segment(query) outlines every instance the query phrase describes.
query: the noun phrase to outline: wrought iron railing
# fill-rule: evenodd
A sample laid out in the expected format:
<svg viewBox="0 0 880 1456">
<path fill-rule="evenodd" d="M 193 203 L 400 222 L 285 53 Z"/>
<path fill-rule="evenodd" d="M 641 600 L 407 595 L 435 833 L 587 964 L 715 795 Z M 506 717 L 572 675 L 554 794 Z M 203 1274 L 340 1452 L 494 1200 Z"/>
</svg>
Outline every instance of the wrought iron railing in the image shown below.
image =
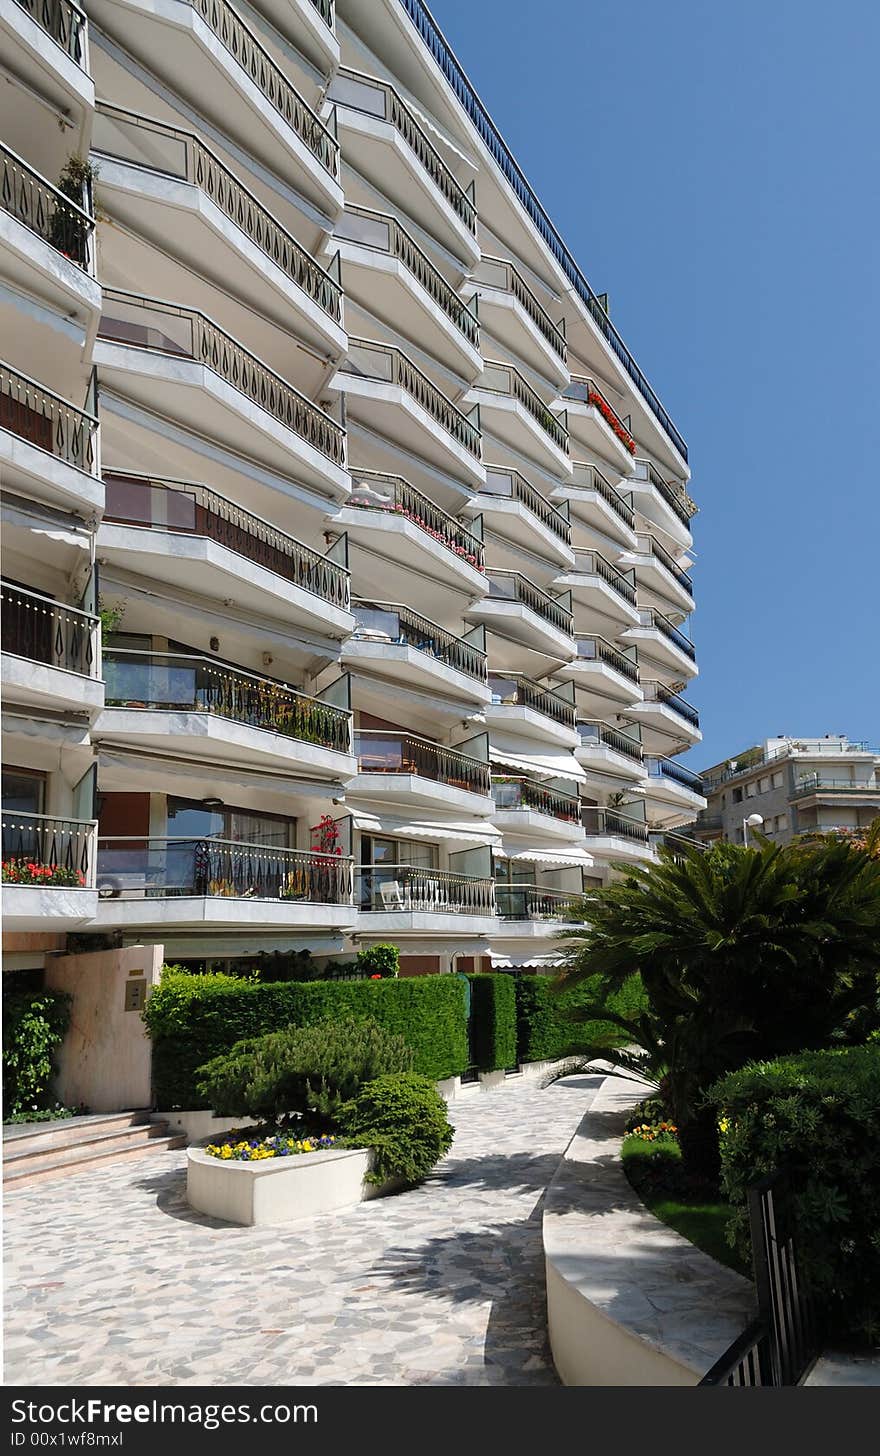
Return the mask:
<svg viewBox="0 0 880 1456">
<path fill-rule="evenodd" d="M 576 487 L 594 491 L 606 502 L 620 519 L 633 531 L 635 524 L 635 514 L 629 502 L 625 500 L 618 489 L 612 485 L 598 468 L 591 463 L 574 461 L 573 466 L 573 479 L 566 483 L 567 488 Z"/>
<path fill-rule="evenodd" d="M 880 794 L 880 781 L 874 783 L 864 782 L 858 783 L 850 779 L 844 780 L 814 773 L 798 781 L 789 797 L 794 798 L 818 792 L 844 793 L 868 797 Z"/>
<path fill-rule="evenodd" d="M 128 898 L 227 897 L 346 905 L 352 902 L 353 860 L 345 856 L 212 838 L 98 836 L 97 883 L 101 898 Z"/>
<path fill-rule="evenodd" d="M 106 502 L 103 520 L 109 523 L 119 522 L 156 531 L 204 537 L 219 544 L 298 587 L 346 611 L 350 603 L 350 572 L 209 488 L 194 483 L 157 481 L 150 477 L 104 473 Z"/>
<path fill-rule="evenodd" d="M 636 604 L 636 589 L 634 583 L 634 572 L 631 570 L 624 574 L 610 563 L 607 559 L 598 552 L 579 549 L 575 551 L 574 574 L 597 576 L 634 608 Z"/>
<path fill-rule="evenodd" d="M 99 337 L 119 344 L 192 359 L 214 372 L 339 467 L 345 464 L 345 432 L 336 422 L 200 312 L 120 290 L 104 288 L 104 310 L 99 327 Z"/>
<path fill-rule="evenodd" d="M 498 810 L 528 809 L 556 819 L 575 824 L 579 823 L 580 807 L 579 797 L 551 788 L 537 780 L 531 779 L 526 776 L 505 776 L 492 774 L 492 797 Z"/>
<path fill-rule="evenodd" d="M 639 554 L 653 557 L 689 595 L 693 597 L 693 581 L 689 574 L 680 567 L 673 557 L 660 542 L 648 534 L 637 534 L 637 550 Z"/>
<path fill-rule="evenodd" d="M 565 334 L 559 326 L 554 323 L 516 267 L 507 260 L 484 254 L 478 267 L 471 276 L 472 283 L 500 289 L 511 293 L 561 360 L 566 362 L 567 354 Z"/>
<path fill-rule="evenodd" d="M 36 662 L 92 678 L 100 678 L 99 618 L 92 614 L 54 600 L 42 594 L 23 589 L 4 581 L 2 585 L 2 622 L 0 626 L 2 637 L 2 651 Z"/>
<path fill-rule="evenodd" d="M 490 598 L 517 602 L 545 620 L 558 630 L 570 636 L 574 629 L 572 612 L 517 572 L 491 568 L 486 571 Z"/>
<path fill-rule="evenodd" d="M 339 177 L 339 148 L 336 139 L 299 93 L 231 4 L 224 0 L 188 0 L 192 6 L 272 106 L 333 178 Z"/>
<path fill-rule="evenodd" d="M 480 571 L 484 571 L 485 561 L 484 543 L 403 478 L 369 470 L 352 469 L 352 491 L 346 504 L 354 507 L 393 513 L 410 521 Z"/>
<path fill-rule="evenodd" d="M 481 435 L 476 425 L 444 395 L 412 361 L 396 347 L 362 339 L 350 337 L 348 354 L 340 367 L 341 372 L 379 381 L 402 389 L 462 446 L 479 460 L 481 452 Z"/>
<path fill-rule="evenodd" d="M 96 109 L 91 149 L 96 153 L 160 173 L 179 177 L 200 189 L 292 282 L 337 323 L 342 321 L 342 287 L 272 215 L 246 186 L 229 170 L 212 149 L 192 133 L 99 100 Z"/>
<path fill-rule="evenodd" d="M 676 693 L 657 680 L 643 680 L 642 685 L 645 702 L 656 701 L 668 707 L 677 713 L 695 728 L 699 728 L 699 712 Z"/>
<path fill-rule="evenodd" d="M 483 373 L 474 386 L 477 391 L 511 397 L 520 403 L 539 424 L 558 449 L 567 455 L 569 451 L 569 434 L 563 422 L 551 412 L 537 393 L 515 367 L 503 362 L 485 359 Z"/>
<path fill-rule="evenodd" d="M 696 660 L 696 650 L 692 641 L 662 613 L 654 608 L 640 609 L 640 618 L 641 626 L 651 628 L 658 631 L 677 647 L 682 652 L 692 660 Z"/>
<path fill-rule="evenodd" d="M 354 736 L 354 749 L 360 773 L 373 774 L 412 775 L 487 797 L 490 792 L 490 772 L 488 764 L 457 751 L 440 745 L 416 735 L 384 729 L 357 729 Z"/>
<path fill-rule="evenodd" d="M 577 727 L 582 745 L 594 744 L 607 747 L 618 753 L 631 759 L 641 765 L 643 757 L 643 751 L 640 743 L 607 724 L 597 720 L 578 720 Z"/>
<path fill-rule="evenodd" d="M 645 759 L 645 768 L 649 776 L 671 778 L 693 792 L 702 795 L 703 787 L 700 777 L 673 759 L 664 756 L 656 757 L 652 756 Z"/>
<path fill-rule="evenodd" d="M 501 498 L 515 499 L 521 502 L 538 520 L 567 545 L 571 543 L 571 526 L 569 520 L 544 497 L 534 486 L 515 470 L 487 466 L 485 483 L 480 484 L 480 493 Z"/>
<path fill-rule="evenodd" d="M 580 637 L 576 639 L 578 660 L 592 660 L 604 663 L 636 684 L 639 680 L 638 661 L 636 655 L 629 657 L 602 638 L 597 636 L 591 637 Z"/>
<path fill-rule="evenodd" d="M 334 0 L 311 0 L 312 4 L 326 24 L 329 28 L 333 29 L 334 13 Z"/>
<path fill-rule="evenodd" d="M 521 885 L 495 882 L 495 893 L 497 913 L 502 919 L 521 920 L 541 920 L 564 919 L 569 908 L 578 898 L 576 892 L 541 888 L 533 885 Z"/>
<path fill-rule="evenodd" d="M 81 69 L 86 69 L 87 18 L 81 8 L 70 0 L 18 0 L 18 4 L 29 14 Z"/>
<path fill-rule="evenodd" d="M 303 694 L 281 682 L 252 675 L 206 657 L 110 648 L 104 652 L 105 704 L 109 707 L 204 713 L 344 753 L 351 752 L 351 714 L 347 711 Z"/>
<path fill-rule="evenodd" d="M 649 832 L 647 823 L 630 817 L 612 809 L 585 805 L 582 810 L 582 823 L 587 836 L 610 836 L 619 837 L 647 846 L 649 842 Z"/>
<path fill-rule="evenodd" d="M 687 496 L 666 482 L 651 462 L 642 458 L 636 458 L 633 481 L 643 480 L 649 482 L 683 524 L 688 526 L 692 517 L 696 512 L 696 508 Z"/>
<path fill-rule="evenodd" d="M 473 200 L 463 188 L 432 143 L 413 113 L 393 86 L 367 74 L 341 66 L 328 90 L 328 99 L 340 106 L 384 120 L 396 129 L 452 209 L 472 234 L 476 233 L 476 208 Z"/>
<path fill-rule="evenodd" d="M 95 416 L 69 402 L 4 362 L 0 362 L 0 428 L 5 429 L 85 472 L 95 475 L 98 465 L 98 421 Z"/>
<path fill-rule="evenodd" d="M 585 404 L 597 410 L 611 431 L 629 453 L 634 455 L 636 448 L 635 440 L 596 382 L 588 376 L 572 376 L 571 382 L 562 392 L 562 399 Z"/>
<path fill-rule="evenodd" d="M 2 815 L 2 880 L 8 884 L 46 888 L 95 888 L 95 839 L 97 827 L 95 821 L 61 818 L 48 815 L 4 811 Z"/>
<path fill-rule="evenodd" d="M 391 215 L 348 203 L 343 214 L 334 227 L 334 238 L 339 241 L 349 241 L 373 250 L 386 253 L 398 259 L 475 348 L 479 348 L 479 322 L 477 316 L 458 295 L 400 222 Z"/>
<path fill-rule="evenodd" d="M 361 865 L 356 873 L 355 903 L 362 912 L 378 912 L 453 913 L 492 917 L 495 913 L 493 879 L 461 874 L 422 866 L 396 865 Z"/>
<path fill-rule="evenodd" d="M 5 144 L 0 143 L 0 208 L 94 277 L 94 241 L 95 219 L 80 205 L 44 178 Z"/>
<path fill-rule="evenodd" d="M 573 703 L 549 689 L 521 674 L 491 673 L 489 679 L 493 704 L 500 706 L 522 706 L 537 712 L 568 728 L 574 729 L 576 724 L 576 711 Z"/>
<path fill-rule="evenodd" d="M 352 608 L 357 624 L 353 635 L 357 639 L 412 647 L 440 661 L 446 665 L 482 683 L 486 683 L 488 674 L 486 653 L 401 604 L 384 603 L 359 599 L 352 602 Z"/>
</svg>

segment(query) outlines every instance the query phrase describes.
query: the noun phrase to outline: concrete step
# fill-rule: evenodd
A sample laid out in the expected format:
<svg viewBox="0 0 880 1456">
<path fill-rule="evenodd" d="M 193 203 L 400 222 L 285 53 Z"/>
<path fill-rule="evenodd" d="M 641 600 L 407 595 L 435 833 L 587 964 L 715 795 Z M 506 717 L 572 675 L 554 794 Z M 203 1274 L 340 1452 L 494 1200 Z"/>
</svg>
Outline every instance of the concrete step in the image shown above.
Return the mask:
<svg viewBox="0 0 880 1456">
<path fill-rule="evenodd" d="M 25 1149 L 29 1152 L 44 1151 L 77 1144 L 81 1141 L 104 1131 L 117 1130 L 149 1124 L 151 1117 L 150 1109 L 132 1109 L 117 1113 L 102 1113 L 79 1115 L 53 1122 L 12 1124 L 3 1127 L 3 1154 L 5 1159 Z"/>
<path fill-rule="evenodd" d="M 112 1135 L 93 1139 L 76 1146 L 14 1159 L 11 1164 L 4 1161 L 3 1184 L 9 1190 L 52 1177 L 67 1176 L 106 1167 L 117 1161 L 128 1161 L 154 1153 L 186 1147 L 187 1139 L 184 1135 L 168 1135 L 167 1124 L 154 1123 L 131 1130 L 140 1134 L 138 1139 L 131 1138 L 121 1141 Z"/>
</svg>

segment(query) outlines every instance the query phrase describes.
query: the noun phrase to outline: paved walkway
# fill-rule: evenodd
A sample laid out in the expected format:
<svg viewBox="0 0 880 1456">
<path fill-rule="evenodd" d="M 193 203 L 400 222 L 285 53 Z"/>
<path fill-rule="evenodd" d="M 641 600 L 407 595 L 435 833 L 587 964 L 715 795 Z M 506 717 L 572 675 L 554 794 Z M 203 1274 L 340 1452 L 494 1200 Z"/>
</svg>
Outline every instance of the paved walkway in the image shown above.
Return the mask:
<svg viewBox="0 0 880 1456">
<path fill-rule="evenodd" d="M 279 1228 L 244 1229 L 225 1225 L 189 1210 L 184 1197 L 185 1152 L 164 1153 L 95 1174 L 48 1181 L 6 1195 L 6 1381 L 10 1384 L 99 1384 L 556 1385 L 547 1343 L 540 1212 L 543 1191 L 601 1079 L 581 1077 L 542 1090 L 512 1083 L 497 1092 L 471 1095 L 450 1107 L 457 1134 L 451 1152 L 427 1182 L 406 1194 L 370 1202 L 329 1217 Z"/>
</svg>

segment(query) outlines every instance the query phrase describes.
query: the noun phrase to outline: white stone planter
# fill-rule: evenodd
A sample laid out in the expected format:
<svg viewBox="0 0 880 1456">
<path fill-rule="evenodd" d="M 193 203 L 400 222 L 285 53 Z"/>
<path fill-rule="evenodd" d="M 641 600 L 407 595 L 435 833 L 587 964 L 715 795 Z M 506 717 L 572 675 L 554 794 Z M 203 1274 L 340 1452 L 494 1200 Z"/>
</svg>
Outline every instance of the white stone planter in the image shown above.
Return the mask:
<svg viewBox="0 0 880 1456">
<path fill-rule="evenodd" d="M 332 1149 L 252 1162 L 216 1159 L 199 1147 L 187 1150 L 187 1200 L 198 1211 L 230 1223 L 251 1226 L 283 1224 L 339 1210 L 389 1191 L 391 1185 L 375 1185 L 365 1181 L 374 1159 L 370 1149 Z"/>
</svg>

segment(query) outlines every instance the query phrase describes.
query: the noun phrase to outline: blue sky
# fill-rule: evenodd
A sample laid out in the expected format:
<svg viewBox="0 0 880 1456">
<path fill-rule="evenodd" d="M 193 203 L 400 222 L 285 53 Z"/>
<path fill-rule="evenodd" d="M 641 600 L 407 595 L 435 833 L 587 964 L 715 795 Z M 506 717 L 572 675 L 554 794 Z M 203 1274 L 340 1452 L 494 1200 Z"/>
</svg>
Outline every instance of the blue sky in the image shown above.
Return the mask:
<svg viewBox="0 0 880 1456">
<path fill-rule="evenodd" d="M 432 11 L 594 288 L 610 294 L 613 318 L 689 444 L 695 496 L 702 510 L 695 523 L 697 611 L 691 622 L 702 673 L 687 693 L 702 713 L 704 741 L 686 760 L 699 769 L 767 735 L 839 732 L 880 743 L 880 438 L 880 325 L 877 55 L 880 51 L 880 7 L 875 0 L 738 0 L 736 5 L 689 0 L 570 0 L 433 0 Z"/>
</svg>

